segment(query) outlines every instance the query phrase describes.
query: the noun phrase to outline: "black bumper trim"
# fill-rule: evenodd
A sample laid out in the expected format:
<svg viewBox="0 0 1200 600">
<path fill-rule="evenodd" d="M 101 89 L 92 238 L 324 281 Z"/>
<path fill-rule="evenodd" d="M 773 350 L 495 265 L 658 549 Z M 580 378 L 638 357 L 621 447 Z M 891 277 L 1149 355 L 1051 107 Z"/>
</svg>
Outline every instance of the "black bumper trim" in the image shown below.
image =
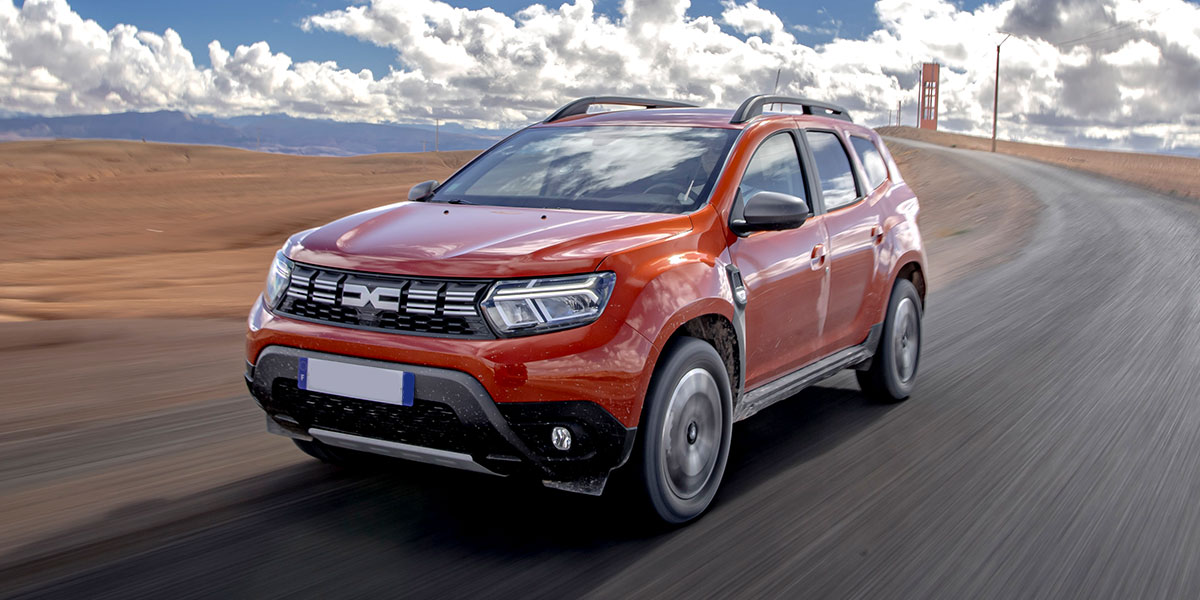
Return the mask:
<svg viewBox="0 0 1200 600">
<path fill-rule="evenodd" d="M 481 465 L 500 474 L 528 474 L 544 479 L 564 481 L 605 475 L 628 460 L 636 435 L 636 428 L 627 428 L 597 404 L 587 401 L 510 403 L 496 404 L 478 380 L 461 371 L 316 352 L 281 346 L 269 346 L 262 351 L 254 365 L 247 364 L 247 385 L 261 408 L 269 412 L 284 412 L 271 400 L 278 383 L 297 380 L 298 358 L 309 357 L 410 372 L 415 375 L 415 398 L 425 402 L 443 404 L 452 410 L 472 441 L 469 454 Z M 583 445 L 559 456 L 529 433 L 542 427 L 560 424 L 570 427 Z M 275 419 L 280 426 L 304 434 L 314 424 L 301 422 L 298 427 Z M 360 434 L 356 431 L 343 431 L 349 434 Z"/>
</svg>

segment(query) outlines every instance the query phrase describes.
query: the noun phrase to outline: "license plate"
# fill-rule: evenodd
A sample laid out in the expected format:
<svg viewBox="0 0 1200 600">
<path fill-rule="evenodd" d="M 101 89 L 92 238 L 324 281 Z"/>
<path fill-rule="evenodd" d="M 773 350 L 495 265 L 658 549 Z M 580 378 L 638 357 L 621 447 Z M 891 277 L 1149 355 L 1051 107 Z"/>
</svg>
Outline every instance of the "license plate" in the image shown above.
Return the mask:
<svg viewBox="0 0 1200 600">
<path fill-rule="evenodd" d="M 402 406 L 412 406 L 415 377 L 413 373 L 375 367 L 311 358 L 300 357 L 298 368 L 298 387 L 304 390 Z"/>
</svg>

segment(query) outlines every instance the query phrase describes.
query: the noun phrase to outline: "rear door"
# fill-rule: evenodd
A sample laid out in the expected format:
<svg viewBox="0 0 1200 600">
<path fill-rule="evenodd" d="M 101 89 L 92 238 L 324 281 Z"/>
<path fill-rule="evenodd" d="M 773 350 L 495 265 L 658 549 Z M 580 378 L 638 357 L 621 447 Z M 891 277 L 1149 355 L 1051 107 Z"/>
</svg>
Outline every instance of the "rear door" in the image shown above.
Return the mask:
<svg viewBox="0 0 1200 600">
<path fill-rule="evenodd" d="M 824 355 L 864 341 L 872 324 L 863 312 L 874 275 L 877 243 L 881 238 L 881 221 L 875 205 L 885 186 L 872 187 L 863 180 L 844 135 L 835 130 L 807 129 L 804 134 L 813 157 L 826 212 L 825 222 L 829 238 L 830 268 L 829 281 L 830 291 L 824 338 L 817 353 Z"/>
<path fill-rule="evenodd" d="M 790 230 L 755 232 L 734 242 L 730 250 L 735 264 L 741 272 L 748 294 L 746 317 L 747 388 L 755 387 L 802 366 L 814 359 L 823 333 L 825 304 L 828 292 L 826 247 L 828 243 L 822 216 L 814 215 L 799 228 Z M 780 192 L 803 198 L 813 206 L 801 161 L 796 132 L 784 129 L 764 139 L 756 150 L 743 175 L 734 215 L 739 213 L 743 199 L 760 190 Z"/>
</svg>

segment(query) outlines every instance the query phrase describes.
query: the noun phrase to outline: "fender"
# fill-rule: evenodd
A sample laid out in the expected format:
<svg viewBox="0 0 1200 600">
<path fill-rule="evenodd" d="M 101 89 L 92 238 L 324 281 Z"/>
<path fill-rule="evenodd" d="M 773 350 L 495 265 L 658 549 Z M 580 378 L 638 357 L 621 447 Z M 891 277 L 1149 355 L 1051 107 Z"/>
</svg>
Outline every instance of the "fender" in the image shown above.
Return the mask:
<svg viewBox="0 0 1200 600">
<path fill-rule="evenodd" d="M 892 228 L 889 234 L 889 245 L 894 258 L 890 261 L 890 265 L 885 282 L 888 295 L 881 295 L 876 312 L 880 317 L 875 322 L 883 322 L 891 288 L 897 278 L 902 267 L 910 263 L 917 263 L 924 277 L 928 278 L 928 271 L 926 267 L 926 255 L 923 248 L 919 231 L 914 221 L 906 220 Z"/>
<path fill-rule="evenodd" d="M 701 263 L 690 263 L 661 274 L 645 286 L 632 307 L 627 322 L 661 351 L 676 330 L 692 319 L 709 314 L 720 315 L 732 321 L 735 315 L 732 295 L 723 265 L 708 266 Z"/>
<path fill-rule="evenodd" d="M 708 266 L 701 263 L 692 263 L 663 273 L 647 284 L 631 309 L 627 323 L 637 332 L 651 342 L 652 347 L 639 383 L 640 395 L 644 399 L 653 373 L 663 350 L 673 335 L 689 321 L 707 315 L 719 315 L 734 324 L 739 350 L 739 365 L 744 359 L 744 328 L 738 325 L 741 319 L 736 313 L 728 280 L 723 266 Z M 739 391 L 743 387 L 740 375 L 743 369 L 738 368 L 736 373 L 739 377 L 735 384 Z"/>
<path fill-rule="evenodd" d="M 926 258 L 917 221 L 919 201 L 906 184 L 900 184 L 879 201 L 885 204 L 894 204 L 894 208 L 883 211 L 890 214 L 882 224 L 887 237 L 879 247 L 876 262 L 874 283 L 870 287 L 872 291 L 863 308 L 864 313 L 871 316 L 864 321 L 872 324 L 883 322 L 892 286 L 902 266 L 915 261 L 926 275 Z"/>
<path fill-rule="evenodd" d="M 609 302 L 610 307 L 623 307 L 623 322 L 651 343 L 652 348 L 639 383 L 640 393 L 644 397 L 659 356 L 673 334 L 688 321 L 706 315 L 719 315 L 734 324 L 739 348 L 745 350 L 740 311 L 735 305 L 727 268 L 728 254 L 723 245 L 723 235 L 701 235 L 702 227 L 690 234 L 681 236 L 669 242 L 610 255 L 597 269 L 615 271 L 626 283 L 618 287 Z M 716 215 L 716 210 L 701 210 L 705 213 Z M 706 220 L 710 215 L 693 215 Z M 737 359 L 744 362 L 744 356 Z"/>
</svg>

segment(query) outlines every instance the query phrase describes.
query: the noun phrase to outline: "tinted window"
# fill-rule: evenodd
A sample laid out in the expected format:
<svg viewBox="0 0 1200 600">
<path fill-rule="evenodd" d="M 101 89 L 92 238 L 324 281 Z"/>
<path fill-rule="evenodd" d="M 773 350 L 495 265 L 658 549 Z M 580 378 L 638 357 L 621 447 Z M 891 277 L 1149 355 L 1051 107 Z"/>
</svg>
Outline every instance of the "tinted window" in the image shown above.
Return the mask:
<svg viewBox="0 0 1200 600">
<path fill-rule="evenodd" d="M 888 176 L 887 167 L 880 153 L 874 144 L 868 139 L 856 137 L 850 137 L 852 144 L 864 168 L 869 185 L 872 190 L 884 182 Z"/>
<path fill-rule="evenodd" d="M 737 130 L 711 128 L 598 126 L 594 127 L 537 127 L 519 132 L 464 169 L 439 188 L 432 202 L 459 200 L 477 204 L 525 207 L 684 213 L 698 208 L 705 201 Z"/>
<path fill-rule="evenodd" d="M 781 192 L 805 199 L 803 176 L 795 143 L 790 133 L 775 134 L 763 142 L 755 152 L 743 175 L 741 186 L 742 197 L 747 198 L 754 193 L 760 191 Z"/>
<path fill-rule="evenodd" d="M 826 210 L 832 210 L 855 202 L 858 196 L 850 160 L 838 136 L 830 132 L 816 131 L 808 131 L 806 136 L 816 163 L 816 168 L 823 192 L 823 196 Z"/>
</svg>

